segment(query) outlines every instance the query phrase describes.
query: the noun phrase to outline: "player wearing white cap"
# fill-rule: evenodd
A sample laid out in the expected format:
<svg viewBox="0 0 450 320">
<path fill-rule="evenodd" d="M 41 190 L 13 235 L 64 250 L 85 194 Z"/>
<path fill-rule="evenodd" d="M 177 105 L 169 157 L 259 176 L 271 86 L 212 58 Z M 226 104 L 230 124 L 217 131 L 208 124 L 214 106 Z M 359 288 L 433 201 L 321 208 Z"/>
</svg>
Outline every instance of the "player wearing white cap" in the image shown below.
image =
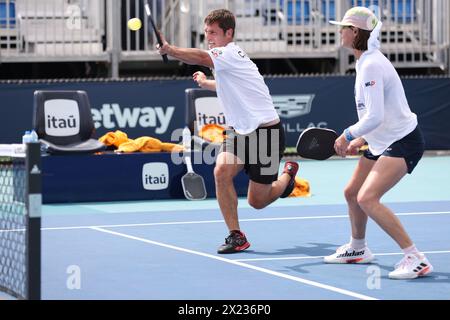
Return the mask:
<svg viewBox="0 0 450 320">
<path fill-rule="evenodd" d="M 400 78 L 392 64 L 379 50 L 380 44 L 378 38 L 382 24 L 370 9 L 363 7 L 354 7 L 347 11 L 342 21 L 329 21 L 341 27 L 342 46 L 353 50 L 356 60 L 355 99 L 359 121 L 346 129 L 335 142 L 335 150 L 338 155 L 343 156 L 356 153 L 358 149 L 367 143 L 368 149 L 361 158 L 344 192 L 348 207 L 352 233 L 350 242 L 337 249 L 336 253 L 324 258 L 325 263 L 370 263 L 373 259 L 373 255 L 369 249 L 365 240 L 366 228 L 368 217 L 372 218 L 382 229 L 396 241 L 403 251 L 405 255 L 388 276 L 394 279 L 413 279 L 430 273 L 434 269 L 425 256 L 418 251 L 399 220 L 391 210 L 379 202 L 381 197 L 401 180 L 407 173 L 411 173 L 423 155 L 425 142 L 415 114 L 410 110 Z"/>
</svg>

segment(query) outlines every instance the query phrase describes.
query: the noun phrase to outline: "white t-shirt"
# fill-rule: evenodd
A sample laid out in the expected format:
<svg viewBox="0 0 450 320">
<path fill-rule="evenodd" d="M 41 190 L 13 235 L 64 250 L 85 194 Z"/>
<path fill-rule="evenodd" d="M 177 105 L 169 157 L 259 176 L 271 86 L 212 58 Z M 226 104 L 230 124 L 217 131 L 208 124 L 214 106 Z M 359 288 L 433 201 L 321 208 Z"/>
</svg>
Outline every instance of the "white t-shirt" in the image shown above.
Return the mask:
<svg viewBox="0 0 450 320">
<path fill-rule="evenodd" d="M 363 137 L 368 143 L 370 152 L 375 155 L 380 155 L 393 143 L 401 139 L 413 131 L 418 124 L 416 115 L 410 110 L 402 84 L 399 76 L 392 64 L 379 50 L 372 50 L 364 53 L 356 63 L 356 68 L 355 97 L 359 121 L 349 128 L 351 134 L 355 137 Z"/>
<path fill-rule="evenodd" d="M 232 42 L 223 47 L 214 48 L 207 51 L 211 57 L 214 64 L 214 74 L 216 82 L 216 90 L 219 101 L 224 111 L 227 125 L 232 126 L 239 134 L 249 134 L 263 124 L 279 119 L 267 86 L 257 67 L 249 58 L 244 51 L 233 42 Z"/>
</svg>

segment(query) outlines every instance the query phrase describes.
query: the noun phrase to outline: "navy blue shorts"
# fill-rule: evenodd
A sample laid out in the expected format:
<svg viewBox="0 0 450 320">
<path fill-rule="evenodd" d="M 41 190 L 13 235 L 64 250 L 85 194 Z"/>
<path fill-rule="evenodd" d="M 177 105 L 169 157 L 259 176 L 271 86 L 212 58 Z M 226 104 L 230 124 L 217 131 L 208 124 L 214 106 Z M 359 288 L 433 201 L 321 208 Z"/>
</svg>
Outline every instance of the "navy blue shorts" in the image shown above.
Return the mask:
<svg viewBox="0 0 450 320">
<path fill-rule="evenodd" d="M 410 175 L 420 160 L 424 152 L 425 146 L 425 141 L 421 129 L 417 126 L 413 131 L 403 138 L 395 142 L 390 146 L 379 156 L 374 156 L 368 149 L 364 153 L 364 157 L 370 160 L 376 161 L 380 156 L 393 157 L 397 157 L 404 158 L 406 162 L 408 172 Z"/>
</svg>

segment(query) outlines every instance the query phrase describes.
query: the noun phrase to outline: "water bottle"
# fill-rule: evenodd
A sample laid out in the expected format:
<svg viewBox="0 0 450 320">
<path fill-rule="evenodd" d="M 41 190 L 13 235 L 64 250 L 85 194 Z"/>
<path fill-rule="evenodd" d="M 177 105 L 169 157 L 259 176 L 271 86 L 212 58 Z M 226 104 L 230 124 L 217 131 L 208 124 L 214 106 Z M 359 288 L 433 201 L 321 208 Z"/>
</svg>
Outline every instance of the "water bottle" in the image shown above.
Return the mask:
<svg viewBox="0 0 450 320">
<path fill-rule="evenodd" d="M 31 136 L 31 131 L 28 131 L 28 129 L 22 137 L 22 144 L 25 145 L 30 142 L 32 137 Z"/>
<path fill-rule="evenodd" d="M 39 141 L 39 139 L 37 134 L 35 130 L 32 130 L 30 134 L 30 142 L 31 142 L 35 143 Z"/>
</svg>

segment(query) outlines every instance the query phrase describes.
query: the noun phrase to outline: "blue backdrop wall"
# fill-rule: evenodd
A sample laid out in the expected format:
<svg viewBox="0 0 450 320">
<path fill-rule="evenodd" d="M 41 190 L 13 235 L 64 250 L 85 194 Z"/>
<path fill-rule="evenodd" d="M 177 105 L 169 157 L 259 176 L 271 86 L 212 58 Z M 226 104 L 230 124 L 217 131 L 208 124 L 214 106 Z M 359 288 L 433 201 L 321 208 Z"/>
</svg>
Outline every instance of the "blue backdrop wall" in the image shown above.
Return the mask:
<svg viewBox="0 0 450 320">
<path fill-rule="evenodd" d="M 144 80 L 140 81 L 108 82 L 92 81 L 74 82 L 22 83 L 0 84 L 0 143 L 19 143 L 24 131 L 32 128 L 33 104 L 33 91 L 38 90 L 85 90 L 89 95 L 98 137 L 109 131 L 122 130 L 132 138 L 146 135 L 157 137 L 165 141 L 171 141 L 172 132 L 176 129 L 184 126 L 185 110 L 185 89 L 197 86 L 192 80 Z M 354 77 L 328 76 L 324 77 L 282 77 L 266 78 L 266 82 L 277 105 L 285 126 L 288 146 L 294 146 L 301 131 L 310 126 L 326 127 L 334 129 L 339 132 L 357 120 L 353 93 Z M 416 79 L 403 79 L 405 90 L 412 110 L 418 115 L 420 125 L 424 131 L 428 149 L 450 149 L 450 78 L 420 78 Z"/>
</svg>

